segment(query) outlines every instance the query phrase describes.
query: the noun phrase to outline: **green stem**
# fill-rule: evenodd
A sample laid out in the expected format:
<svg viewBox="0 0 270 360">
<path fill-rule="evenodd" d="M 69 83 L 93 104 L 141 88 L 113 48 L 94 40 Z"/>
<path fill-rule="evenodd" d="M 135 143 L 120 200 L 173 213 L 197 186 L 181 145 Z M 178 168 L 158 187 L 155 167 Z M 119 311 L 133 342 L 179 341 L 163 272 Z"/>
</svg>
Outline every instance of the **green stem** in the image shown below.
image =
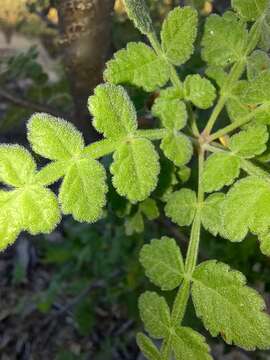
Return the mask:
<svg viewBox="0 0 270 360">
<path fill-rule="evenodd" d="M 184 280 L 178 292 L 174 302 L 171 318 L 172 318 L 172 326 L 175 327 L 179 326 L 183 319 L 185 314 L 188 301 L 190 293 L 190 279 L 184 279 Z"/>
<path fill-rule="evenodd" d="M 265 180 L 270 181 L 270 178 L 269 173 L 264 170 L 250 161 L 245 159 L 241 159 L 241 168 L 248 174 L 254 176 L 265 179 Z"/>
<path fill-rule="evenodd" d="M 104 139 L 99 141 L 89 144 L 91 145 L 86 146 L 82 153 L 85 155 L 91 155 L 92 158 L 97 159 L 105 156 L 108 155 L 116 150 L 118 145 L 120 143 L 116 141 L 112 141 L 108 139 Z"/>
<path fill-rule="evenodd" d="M 209 140 L 211 142 L 231 132 L 248 123 L 253 120 L 256 115 L 270 108 L 270 104 L 266 103 L 265 103 L 250 113 L 246 116 L 239 120 L 234 122 L 231 124 L 216 132 L 211 135 Z"/>
<path fill-rule="evenodd" d="M 137 130 L 135 134 L 136 137 L 141 137 L 146 138 L 153 141 L 156 140 L 160 140 L 164 138 L 168 132 L 166 129 L 147 129 L 143 130 Z"/>
</svg>

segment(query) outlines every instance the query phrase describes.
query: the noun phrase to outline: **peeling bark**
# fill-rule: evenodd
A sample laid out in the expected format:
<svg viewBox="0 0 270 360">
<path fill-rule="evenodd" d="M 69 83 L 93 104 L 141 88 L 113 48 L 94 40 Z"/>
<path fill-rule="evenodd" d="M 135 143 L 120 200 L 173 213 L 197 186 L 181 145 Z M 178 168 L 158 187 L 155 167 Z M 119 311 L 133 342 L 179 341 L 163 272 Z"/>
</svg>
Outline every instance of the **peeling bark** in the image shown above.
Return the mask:
<svg viewBox="0 0 270 360">
<path fill-rule="evenodd" d="M 66 66 L 70 81 L 72 94 L 74 99 L 75 110 L 74 123 L 84 134 L 88 139 L 92 140 L 98 136 L 91 125 L 89 114 L 87 108 L 87 99 L 94 89 L 102 80 L 102 74 L 111 46 L 111 29 L 112 15 L 114 0 L 58 0 L 58 7 L 61 37 L 60 44 L 63 50 L 64 61 Z"/>
</svg>

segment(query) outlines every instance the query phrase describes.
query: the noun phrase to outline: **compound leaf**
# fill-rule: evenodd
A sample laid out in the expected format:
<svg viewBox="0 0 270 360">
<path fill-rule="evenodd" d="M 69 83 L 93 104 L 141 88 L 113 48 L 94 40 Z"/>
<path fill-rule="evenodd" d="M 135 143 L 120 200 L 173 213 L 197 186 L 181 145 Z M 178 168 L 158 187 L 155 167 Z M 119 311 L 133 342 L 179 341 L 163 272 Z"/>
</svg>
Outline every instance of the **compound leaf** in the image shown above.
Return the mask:
<svg viewBox="0 0 270 360">
<path fill-rule="evenodd" d="M 169 61 L 176 65 L 180 65 L 184 63 L 189 59 L 192 54 L 194 50 L 194 43 L 197 35 L 197 31 L 198 19 L 197 11 L 190 7 L 185 7 L 183 8 L 177 7 L 169 13 L 163 24 L 161 33 L 162 45 L 163 50 L 165 54 Z"/>
<path fill-rule="evenodd" d="M 204 109 L 210 108 L 213 104 L 216 97 L 216 92 L 215 88 L 209 80 L 205 78 L 203 78 L 199 75 L 190 75 L 186 77 L 184 84 L 184 90 L 185 98 L 190 101 L 199 108 Z"/>
<path fill-rule="evenodd" d="M 270 69 L 270 59 L 267 53 L 263 51 L 259 50 L 255 50 L 248 58 L 247 65 L 247 72 L 248 80 L 251 81 L 255 80 L 258 75 L 262 72 Z"/>
<path fill-rule="evenodd" d="M 15 187 L 19 187 L 32 181 L 34 176 L 36 172 L 36 164 L 33 158 L 29 152 L 23 147 L 18 145 L 0 145 L 0 181 L 4 182 L 5 184 L 10 185 Z"/>
<path fill-rule="evenodd" d="M 19 200 L 21 217 L 21 221 L 23 229 L 28 231 L 30 234 L 35 235 L 41 233 L 48 233 L 52 232 L 60 221 L 61 217 L 57 198 L 54 193 L 50 190 L 43 187 L 39 185 L 32 185 L 22 190 Z"/>
<path fill-rule="evenodd" d="M 163 237 L 159 240 L 157 239 L 153 239 L 150 244 L 144 245 L 140 253 L 140 261 L 144 268 L 147 276 L 154 284 L 160 287 L 163 291 L 172 290 L 179 286 L 182 280 L 184 272 L 184 266 L 183 259 L 181 254 L 180 249 L 173 238 Z"/>
<path fill-rule="evenodd" d="M 156 100 L 153 107 L 152 106 L 152 111 L 153 115 L 157 117 L 161 120 L 164 127 L 171 130 L 180 130 L 186 126 L 187 120 L 187 112 L 185 103 L 179 100 L 179 98 L 175 96 L 175 97 L 172 96 L 172 91 L 169 92 L 169 88 L 161 91 L 159 96 Z M 171 95 L 169 98 L 169 93 L 171 93 Z M 175 89 L 176 94 L 177 89 Z"/>
<path fill-rule="evenodd" d="M 160 146 L 164 153 L 167 158 L 172 161 L 175 165 L 180 166 L 182 166 L 186 164 L 191 160 L 193 152 L 193 148 L 191 142 L 188 137 L 181 133 L 169 132 L 168 133 L 163 139 Z"/>
<path fill-rule="evenodd" d="M 204 34 L 202 41 L 203 50 L 202 51 L 202 56 L 205 61 L 210 64 L 225 67 L 241 59 L 245 51 L 248 35 L 245 24 L 239 20 L 237 16 L 230 12 L 227 12 L 221 17 L 217 15 L 213 15 L 209 16 L 206 22 Z"/>
<path fill-rule="evenodd" d="M 146 331 L 154 338 L 158 339 L 167 337 L 169 334 L 171 324 L 169 307 L 165 299 L 154 292 L 147 291 L 139 297 L 139 306 L 140 314 L 145 326 Z"/>
<path fill-rule="evenodd" d="M 108 62 L 104 77 L 109 82 L 115 84 L 131 84 L 142 88 L 147 91 L 151 92 L 165 85 L 169 79 L 170 74 L 168 65 L 165 60 L 157 56 L 151 48 L 143 43 L 128 43 L 127 48 L 119 51 L 114 55 L 114 59 Z"/>
<path fill-rule="evenodd" d="M 111 172 L 113 175 L 113 184 L 117 191 L 121 196 L 125 196 L 132 202 L 142 201 L 146 199 L 155 188 L 157 184 L 158 176 L 160 169 L 157 152 L 156 152 L 154 147 L 150 141 L 146 139 L 132 139 L 125 143 L 121 144 L 113 156 L 114 160 L 113 164 L 111 166 Z"/>
<path fill-rule="evenodd" d="M 245 21 L 254 21 L 262 15 L 267 9 L 269 5 L 269 1 L 267 0 L 232 0 L 232 6 Z"/>
<path fill-rule="evenodd" d="M 189 189 L 181 189 L 181 190 L 173 193 L 169 196 L 168 201 L 165 207 L 165 211 L 166 215 L 172 219 L 176 223 L 180 226 L 187 226 L 191 224 L 194 218 L 196 212 L 197 204 L 197 200 L 196 193 Z"/>
<path fill-rule="evenodd" d="M 62 119 L 54 117 L 50 115 L 42 113 L 37 113 L 32 116 L 29 121 L 27 126 L 28 128 L 28 139 L 34 151 L 40 155 L 51 160 L 66 160 L 76 156 L 80 155 L 84 147 L 84 141 L 81 133 L 70 123 Z"/>
<path fill-rule="evenodd" d="M 104 134 L 105 137 L 116 139 L 124 137 L 135 132 L 137 128 L 137 118 L 134 106 L 125 90 L 122 86 L 118 86 L 111 84 L 103 84 L 95 87 L 95 94 L 89 97 L 88 105 L 90 111 L 94 117 L 93 124 L 98 131 Z"/>
<path fill-rule="evenodd" d="M 267 148 L 266 144 L 268 140 L 269 136 L 266 126 L 262 125 L 257 125 L 253 126 L 249 126 L 246 130 L 242 131 L 235 135 L 230 138 L 229 143 L 229 147 L 233 153 L 242 157 L 247 158 L 251 158 L 255 156 L 263 153 Z"/>
<path fill-rule="evenodd" d="M 225 198 L 225 194 L 221 193 L 215 193 L 213 194 L 212 194 L 204 201 L 202 213 L 201 212 L 202 219 L 202 223 L 205 229 L 211 233 L 215 236 L 222 230 L 222 205 Z"/>
<path fill-rule="evenodd" d="M 263 300 L 256 291 L 247 287 L 244 275 L 237 271 L 231 270 L 228 265 L 214 261 L 206 261 L 198 266 L 193 274 L 192 296 L 197 316 L 201 318 L 205 326 L 210 332 L 212 336 L 216 336 L 220 333 L 224 340 L 229 344 L 234 344 L 248 350 L 254 350 L 255 348 L 264 349 L 269 348 L 270 344 L 270 318 L 264 311 L 265 305 Z"/>
<path fill-rule="evenodd" d="M 205 163 L 202 181 L 205 192 L 209 192 L 208 193 L 222 189 L 226 185 L 231 185 L 234 181 L 240 174 L 240 159 L 237 157 L 228 153 L 216 153 L 209 156 Z"/>
<path fill-rule="evenodd" d="M 138 333 L 137 338 L 136 336 L 137 343 L 141 351 L 146 358 L 146 359 L 151 360 L 162 360 L 161 358 L 161 354 L 153 343 L 151 339 L 142 333 Z"/>
<path fill-rule="evenodd" d="M 95 160 L 91 159 L 80 159 L 75 161 L 71 164 L 61 185 L 59 194 L 59 198 L 62 208 L 63 214 L 71 214 L 78 222 L 87 222 L 91 223 L 96 221 L 102 216 L 102 210 L 106 200 L 105 197 L 107 191 L 105 170 L 101 164 Z"/>
<path fill-rule="evenodd" d="M 144 34 L 147 34 L 152 32 L 153 31 L 153 27 L 151 18 L 149 12 L 149 10 L 145 1 L 146 0 L 124 0 L 125 7 L 128 15 L 130 19 L 134 22 L 135 26 Z"/>
<path fill-rule="evenodd" d="M 176 329 L 175 334 L 172 338 L 172 346 L 175 357 L 176 360 L 183 360 L 181 359 L 190 360 L 198 359 L 203 360 L 211 360 L 212 358 L 209 353 L 210 351 L 208 344 L 206 342 L 204 337 L 192 329 L 187 327 L 180 327 Z"/>
<path fill-rule="evenodd" d="M 228 192 L 222 206 L 223 222 L 223 231 L 222 236 L 234 242 L 241 241 L 245 238 L 249 230 L 256 234 L 265 233 L 270 225 L 270 188 L 269 184 L 266 180 L 253 176 L 251 176 L 238 181 Z"/>
</svg>

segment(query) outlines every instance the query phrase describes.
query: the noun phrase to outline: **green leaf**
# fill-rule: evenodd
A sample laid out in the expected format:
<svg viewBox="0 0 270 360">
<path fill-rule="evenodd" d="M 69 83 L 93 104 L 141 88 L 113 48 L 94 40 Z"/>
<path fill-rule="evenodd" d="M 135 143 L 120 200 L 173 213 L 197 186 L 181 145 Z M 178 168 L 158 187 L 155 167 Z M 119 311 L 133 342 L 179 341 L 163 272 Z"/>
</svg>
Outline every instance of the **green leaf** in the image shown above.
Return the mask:
<svg viewBox="0 0 270 360">
<path fill-rule="evenodd" d="M 152 111 L 153 115 L 157 117 L 161 120 L 164 127 L 171 130 L 180 130 L 186 126 L 187 120 L 187 112 L 185 103 L 179 100 L 181 96 L 177 97 L 178 96 L 172 97 L 174 88 L 169 88 L 160 92 L 160 96 L 156 99 L 153 108 L 152 106 Z M 180 94 L 181 90 L 175 89 L 175 95 Z"/>
<path fill-rule="evenodd" d="M 266 13 L 266 14 L 262 23 L 261 36 L 260 40 L 258 44 L 258 47 L 268 52 L 270 48 L 270 12 L 269 9 Z"/>
<path fill-rule="evenodd" d="M 186 77 L 184 84 L 184 92 L 186 100 L 190 101 L 199 108 L 204 109 L 210 108 L 214 103 L 216 96 L 216 92 L 215 88 L 210 81 L 205 78 L 203 78 L 199 75 L 190 75 Z"/>
<path fill-rule="evenodd" d="M 181 327 L 176 329 L 175 334 L 172 338 L 172 346 L 175 357 L 176 360 L 183 360 L 181 359 L 189 360 L 193 360 L 197 359 L 204 360 L 211 360 L 212 358 L 209 353 L 210 351 L 209 347 L 206 342 L 204 337 L 192 329 L 187 327 Z"/>
<path fill-rule="evenodd" d="M 151 360 L 163 360 L 161 359 L 161 355 L 160 353 L 149 337 L 148 337 L 142 333 L 138 333 L 137 338 L 136 336 L 137 343 L 141 351 L 146 358 L 146 359 Z"/>
<path fill-rule="evenodd" d="M 269 81 L 270 83 L 270 70 L 266 70 L 262 72 L 253 80 L 254 81 L 249 82 L 249 85 L 246 90 L 242 97 L 242 101 L 246 104 L 253 105 L 258 105 L 269 102 L 270 94 Z"/>
<path fill-rule="evenodd" d="M 270 232 L 268 232 L 263 234 L 262 233 L 259 237 L 260 245 L 261 252 L 265 255 L 268 256 L 270 256 Z"/>
<path fill-rule="evenodd" d="M 156 152 L 154 147 L 150 141 L 146 139 L 132 139 L 126 143 L 121 144 L 113 156 L 114 160 L 113 164 L 111 166 L 111 172 L 113 175 L 113 184 L 117 191 L 121 196 L 125 196 L 132 202 L 142 201 L 146 199 L 156 187 L 160 168 L 158 160 L 158 155 Z"/>
<path fill-rule="evenodd" d="M 0 145 L 0 181 L 1 181 L 8 185 L 19 187 L 28 183 L 31 183 L 36 172 L 36 164 L 33 158 L 29 152 L 23 147 L 18 145 Z"/>
<path fill-rule="evenodd" d="M 225 198 L 225 194 L 221 193 L 215 193 L 213 194 L 212 194 L 204 201 L 202 213 L 202 224 L 206 230 L 207 230 L 215 236 L 222 230 L 222 205 Z"/>
<path fill-rule="evenodd" d="M 126 217 L 125 225 L 125 229 L 126 235 L 130 236 L 134 234 L 135 233 L 142 233 L 144 230 L 144 220 L 140 210 L 133 215 L 127 218 Z"/>
<path fill-rule="evenodd" d="M 258 75 L 262 72 L 270 69 L 270 59 L 267 53 L 263 51 L 259 50 L 255 50 L 248 58 L 247 65 L 247 72 L 248 80 L 251 81 L 255 80 Z"/>
<path fill-rule="evenodd" d="M 184 264 L 180 249 L 173 238 L 163 237 L 159 240 L 154 238 L 149 245 L 144 245 L 140 253 L 140 261 L 144 268 L 147 276 L 155 285 L 160 287 L 164 291 L 172 290 L 179 286 L 183 278 L 184 270 Z"/>
<path fill-rule="evenodd" d="M 202 54 L 203 60 L 210 64 L 225 67 L 235 62 L 240 60 L 243 56 L 246 47 L 248 35 L 245 24 L 239 20 L 237 16 L 230 12 L 227 12 L 221 17 L 217 15 L 210 15 L 206 21 L 204 35 L 202 41 L 202 48 L 203 46 Z"/>
<path fill-rule="evenodd" d="M 154 338 L 158 339 L 167 337 L 169 335 L 171 323 L 170 316 L 170 311 L 165 299 L 154 292 L 147 291 L 139 297 L 139 306 L 140 314 L 145 326 L 146 331 Z"/>
<path fill-rule="evenodd" d="M 222 235 L 232 241 L 242 241 L 246 236 L 249 230 L 253 233 L 257 234 L 264 233 L 270 225 L 270 187 L 268 181 L 256 177 L 250 176 L 235 183 L 226 196 L 226 198 L 223 203 L 222 209 L 223 219 L 223 231 Z"/>
<path fill-rule="evenodd" d="M 189 189 L 181 189 L 181 190 L 173 193 L 169 196 L 168 201 L 165 207 L 166 216 L 170 217 L 172 220 L 180 226 L 187 226 L 191 224 L 194 218 L 196 212 L 197 204 L 197 200 L 196 193 Z"/>
<path fill-rule="evenodd" d="M 67 161 L 54 161 L 52 162 L 51 162 L 45 166 L 38 172 L 37 173 L 34 179 L 34 182 L 39 184 L 42 185 L 47 186 L 53 184 L 65 175 L 69 167 L 70 163 Z"/>
<path fill-rule="evenodd" d="M 163 24 L 161 32 L 162 46 L 164 52 L 166 56 L 170 62 L 176 65 L 180 65 L 185 63 L 189 59 L 192 54 L 194 50 L 194 44 L 197 34 L 198 18 L 197 11 L 190 7 L 185 7 L 183 8 L 177 7 L 169 13 Z"/>
<path fill-rule="evenodd" d="M 246 130 L 242 131 L 235 135 L 230 138 L 229 143 L 229 147 L 233 153 L 242 157 L 247 158 L 251 158 L 255 156 L 263 153 L 267 148 L 266 144 L 268 140 L 269 136 L 266 126 L 261 125 L 249 126 Z"/>
<path fill-rule="evenodd" d="M 95 87 L 95 94 L 89 97 L 88 105 L 90 111 L 94 117 L 93 124 L 98 131 L 105 134 L 103 135 L 106 137 L 114 139 L 118 139 L 134 133 L 137 128 L 137 118 L 134 106 L 127 93 L 122 86 L 116 86 L 112 84 L 103 84 Z"/>
<path fill-rule="evenodd" d="M 172 161 L 175 165 L 180 166 L 182 166 L 186 164 L 191 160 L 193 152 L 193 148 L 191 142 L 188 137 L 181 133 L 168 132 L 168 133 L 163 139 L 160 146 L 164 153 L 167 158 Z"/>
<path fill-rule="evenodd" d="M 51 160 L 66 160 L 80 155 L 84 147 L 84 141 L 81 133 L 70 123 L 66 121 L 47 114 L 40 113 L 32 116 L 28 123 L 28 139 L 34 151 L 40 155 Z"/>
<path fill-rule="evenodd" d="M 152 199 L 149 198 L 147 199 L 141 203 L 140 202 L 139 208 L 142 213 L 150 220 L 153 220 L 159 217 L 159 210 L 156 201 Z"/>
<path fill-rule="evenodd" d="M 97 221 L 102 215 L 102 210 L 105 203 L 105 195 L 107 190 L 105 170 L 101 164 L 95 160 L 91 159 L 79 159 L 71 164 L 61 185 L 59 194 L 59 198 L 62 208 L 63 214 L 71 214 L 78 222 L 87 222 L 91 223 Z"/>
<path fill-rule="evenodd" d="M 223 68 L 219 67 L 220 66 L 211 65 L 206 68 L 206 75 L 210 78 L 214 80 L 220 88 L 223 86 L 228 76 L 228 75 Z"/>
<path fill-rule="evenodd" d="M 108 62 L 105 70 L 104 77 L 108 82 L 115 84 L 131 84 L 140 87 L 149 92 L 151 92 L 165 85 L 169 79 L 170 74 L 168 65 L 166 61 L 160 57 L 159 58 L 151 48 L 143 43 L 129 43 L 126 49 L 123 49 L 115 53 L 114 58 Z"/>
<path fill-rule="evenodd" d="M 144 34 L 147 34 L 152 32 L 153 31 L 153 27 L 152 22 L 150 15 L 149 10 L 145 1 L 146 0 L 124 0 L 125 7 L 129 17 L 134 23 L 137 28 Z"/>
<path fill-rule="evenodd" d="M 187 182 L 190 178 L 191 174 L 191 170 L 190 168 L 186 166 L 183 166 L 178 169 L 177 174 L 183 184 Z"/>
<path fill-rule="evenodd" d="M 35 235 L 41 233 L 51 233 L 55 228 L 60 221 L 61 217 L 57 198 L 54 193 L 50 190 L 38 185 L 33 185 L 22 190 L 19 200 L 21 216 L 21 220 L 23 229 L 27 230 L 30 234 Z"/>
<path fill-rule="evenodd" d="M 267 0 L 232 0 L 232 6 L 245 21 L 254 21 L 262 15 L 263 15 L 269 6 L 269 1 Z"/>
<path fill-rule="evenodd" d="M 235 156 L 229 153 L 221 152 L 220 153 L 216 153 L 209 156 L 205 163 L 202 181 L 205 192 L 209 192 L 208 193 L 222 189 L 226 185 L 231 185 L 238 176 L 239 178 L 240 170 L 240 159 Z"/>
<path fill-rule="evenodd" d="M 205 326 L 210 332 L 212 336 L 216 336 L 220 333 L 224 340 L 229 344 L 234 344 L 248 350 L 254 350 L 256 347 L 260 349 L 267 349 L 270 345 L 270 318 L 264 311 L 265 305 L 263 300 L 256 291 L 247 287 L 245 277 L 240 272 L 231 270 L 228 265 L 214 261 L 207 261 L 198 266 L 193 274 L 192 296 L 197 316 L 201 318 Z"/>
</svg>

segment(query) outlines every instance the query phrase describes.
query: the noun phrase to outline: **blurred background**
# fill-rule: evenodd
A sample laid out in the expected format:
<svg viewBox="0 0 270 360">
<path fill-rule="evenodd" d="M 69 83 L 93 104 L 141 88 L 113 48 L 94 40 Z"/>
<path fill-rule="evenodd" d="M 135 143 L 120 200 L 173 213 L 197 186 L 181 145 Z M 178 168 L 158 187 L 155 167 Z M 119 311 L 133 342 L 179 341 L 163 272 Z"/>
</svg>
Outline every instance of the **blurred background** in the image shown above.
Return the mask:
<svg viewBox="0 0 270 360">
<path fill-rule="evenodd" d="M 33 238 L 24 233 L 16 243 L 5 252 L 0 254 L 0 360 L 7 360 L 91 360 L 143 360 L 135 342 L 135 333 L 142 328 L 136 305 L 140 293 L 152 287 L 145 277 L 138 261 L 138 253 L 143 244 L 153 238 L 166 235 L 175 237 L 185 253 L 189 233 L 181 232 L 164 217 L 161 200 L 179 183 L 193 182 L 193 176 L 187 168 L 177 169 L 167 160 L 161 157 L 162 170 L 158 186 L 151 199 L 134 206 L 118 196 L 110 186 L 106 212 L 103 219 L 94 225 L 79 224 L 67 217 L 52 235 Z M 97 140 L 98 136 L 91 124 L 91 119 L 86 107 L 87 99 L 97 84 L 101 83 L 105 61 L 130 41 L 145 40 L 128 20 L 122 0 L 0 0 L 0 143 L 19 143 L 26 146 L 26 120 L 35 112 L 46 112 L 69 120 L 82 131 L 88 142 Z M 259 253 L 256 238 L 250 237 L 241 244 L 233 244 L 203 232 L 200 259 L 216 258 L 227 263 L 246 274 L 249 284 L 260 291 L 270 308 L 270 260 Z M 176 6 L 188 4 L 197 8 L 200 14 L 200 27 L 202 31 L 205 17 L 212 12 L 221 13 L 229 7 L 229 1 L 182 0 L 148 0 L 156 28 L 159 29 L 166 14 Z M 229 360 L 270 359 L 270 352 L 248 353 L 227 345 L 220 338 L 212 339 L 197 321 L 191 303 L 184 323 L 194 326 L 206 336 L 212 349 L 214 360 Z M 141 128 L 155 126 L 155 120 L 151 117 L 150 109 L 156 94 L 149 95 L 137 88 L 127 88 L 137 109 Z M 181 71 L 184 76 L 187 72 L 203 72 L 204 66 L 198 51 Z M 112 159 L 107 158 L 102 161 L 108 167 Z M 168 302 L 174 297 L 168 293 Z"/>
</svg>

